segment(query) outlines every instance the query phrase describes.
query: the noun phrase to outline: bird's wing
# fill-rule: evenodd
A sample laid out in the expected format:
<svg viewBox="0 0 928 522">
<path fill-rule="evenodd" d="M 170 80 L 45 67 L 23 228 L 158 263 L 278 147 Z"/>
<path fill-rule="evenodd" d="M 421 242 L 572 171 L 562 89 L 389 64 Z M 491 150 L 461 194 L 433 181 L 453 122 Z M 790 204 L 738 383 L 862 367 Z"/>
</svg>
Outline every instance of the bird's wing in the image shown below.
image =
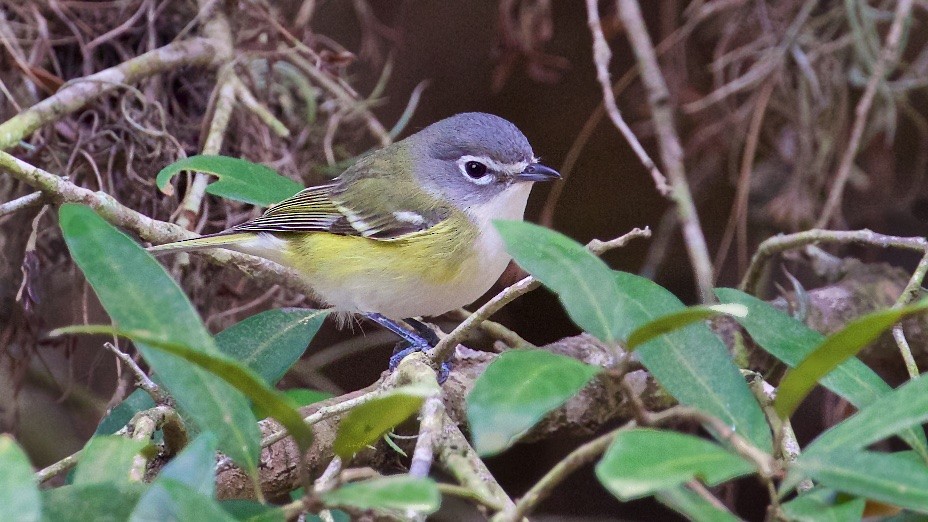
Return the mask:
<svg viewBox="0 0 928 522">
<path fill-rule="evenodd" d="M 316 232 L 321 231 L 344 235 L 354 235 L 380 240 L 398 239 L 406 235 L 426 230 L 449 216 L 449 211 L 430 197 L 417 197 L 402 189 L 390 179 L 374 177 L 337 181 L 331 184 L 308 188 L 271 207 L 260 217 L 232 228 L 229 232 Z M 360 194 L 368 196 L 361 199 Z"/>
</svg>

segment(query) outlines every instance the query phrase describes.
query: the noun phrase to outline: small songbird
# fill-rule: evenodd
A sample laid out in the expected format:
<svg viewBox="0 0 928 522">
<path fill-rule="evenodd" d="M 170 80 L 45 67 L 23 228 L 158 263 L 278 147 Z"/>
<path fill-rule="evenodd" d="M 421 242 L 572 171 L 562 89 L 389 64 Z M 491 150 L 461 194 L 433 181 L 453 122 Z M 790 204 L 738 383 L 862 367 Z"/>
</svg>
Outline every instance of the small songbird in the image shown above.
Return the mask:
<svg viewBox="0 0 928 522">
<path fill-rule="evenodd" d="M 522 220 L 532 183 L 560 178 L 555 170 L 539 164 L 527 139 L 514 124 L 495 115 L 465 112 L 437 122 L 402 140 L 365 156 L 330 183 L 306 189 L 268 209 L 262 216 L 218 233 L 150 248 L 155 254 L 211 248 L 223 248 L 263 257 L 299 271 L 320 298 L 338 311 L 359 313 L 395 319 L 438 315 L 471 303 L 491 288 L 511 260 L 492 220 Z"/>
</svg>

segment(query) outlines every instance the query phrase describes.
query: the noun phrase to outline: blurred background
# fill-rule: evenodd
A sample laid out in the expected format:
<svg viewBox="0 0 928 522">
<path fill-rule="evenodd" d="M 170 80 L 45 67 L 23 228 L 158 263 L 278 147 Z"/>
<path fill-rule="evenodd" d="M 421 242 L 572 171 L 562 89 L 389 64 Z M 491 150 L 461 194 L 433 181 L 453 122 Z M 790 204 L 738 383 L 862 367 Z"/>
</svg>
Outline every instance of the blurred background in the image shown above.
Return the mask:
<svg viewBox="0 0 928 522">
<path fill-rule="evenodd" d="M 199 34 L 203 7 L 229 12 L 237 76 L 290 130 L 289 138 L 276 135 L 250 111 L 236 108 L 221 153 L 264 163 L 310 186 L 335 176 L 359 154 L 383 142 L 370 126 L 370 117 L 401 138 L 441 118 L 465 111 L 487 111 L 511 120 L 525 133 L 541 160 L 565 174 L 564 182 L 536 187 L 526 216 L 583 242 L 616 237 L 635 227 L 651 226 L 655 237 L 606 254 L 610 266 L 651 277 L 690 304 L 696 299 L 690 265 L 669 204 L 602 110 L 602 90 L 596 79 L 585 3 L 573 0 L 262 1 L 194 2 L 189 0 L 45 1 L 0 0 L 0 112 L 4 120 L 51 94 L 64 83 L 120 63 L 149 50 Z M 689 179 L 721 287 L 737 285 L 758 242 L 774 234 L 808 229 L 818 220 L 855 118 L 854 109 L 877 61 L 896 2 L 786 0 L 781 2 L 652 0 L 641 2 L 671 95 Z M 103 413 L 131 389 L 131 375 L 117 375 L 112 356 L 91 339 L 47 340 L 43 334 L 57 325 L 105 321 L 105 315 L 68 257 L 52 209 L 35 208 L 0 218 L 0 426 L 16 434 L 40 466 L 80 449 Z M 186 181 L 173 198 L 157 192 L 153 180 L 159 168 L 201 149 L 215 99 L 216 71 L 194 67 L 150 77 L 39 130 L 12 153 L 84 186 L 108 192 L 124 204 L 156 219 L 173 220 Z M 928 195 L 924 181 L 928 159 L 926 3 L 917 2 L 886 81 L 880 81 L 836 224 L 840 228 L 867 228 L 893 235 L 926 235 Z M 303 361 L 283 382 L 338 393 L 366 386 L 384 370 L 394 339 L 368 324 L 341 332 L 331 323 L 315 338 Z M 213 266 L 193 256 L 189 263 L 165 260 L 214 332 L 269 307 L 308 305 L 284 289 L 261 287 L 232 269 Z M 599 3 L 603 29 L 613 53 L 610 69 L 620 111 L 653 158 L 658 156 L 644 87 L 636 77 L 634 56 L 612 2 Z M 670 516 L 658 506 L 641 503 L 621 506 L 586 472 L 580 472 L 544 505 L 543 512 L 567 516 L 648 518 Z M 539 345 L 578 333 L 552 295 L 542 289 L 516 301 L 495 318 Z M 560 440 L 518 447 L 489 462 L 496 477 L 516 497 L 579 442 Z M 209 197 L 194 229 L 211 233 L 247 219 L 261 210 Z M 916 256 L 861 248 L 834 252 L 911 268 Z M 0 174 L 0 201 L 11 200 L 31 190 Z M 494 292 L 520 277 L 515 268 L 506 273 Z M 746 206 L 735 211 L 739 189 Z M 802 275 L 801 262 L 789 268 Z M 334 92 L 348 93 L 350 104 Z"/>
</svg>

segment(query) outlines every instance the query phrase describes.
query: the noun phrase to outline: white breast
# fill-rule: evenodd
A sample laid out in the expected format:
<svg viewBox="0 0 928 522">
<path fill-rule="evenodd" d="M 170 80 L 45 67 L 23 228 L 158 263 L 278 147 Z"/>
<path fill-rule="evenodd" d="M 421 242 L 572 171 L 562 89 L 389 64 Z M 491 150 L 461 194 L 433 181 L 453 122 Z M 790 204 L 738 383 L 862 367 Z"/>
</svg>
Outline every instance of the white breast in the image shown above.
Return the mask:
<svg viewBox="0 0 928 522">
<path fill-rule="evenodd" d="M 469 283 L 462 280 L 462 292 L 468 299 L 465 304 L 469 304 L 487 292 L 498 279 L 511 261 L 511 257 L 506 250 L 505 245 L 492 222 L 496 220 L 522 220 L 532 183 L 520 183 L 512 186 L 488 202 L 472 207 L 467 211 L 480 230 L 477 247 L 477 265 L 471 275 Z"/>
<path fill-rule="evenodd" d="M 371 277 L 365 286 L 352 288 L 341 295 L 351 297 L 350 305 L 345 308 L 354 311 L 377 311 L 389 317 L 398 319 L 419 316 L 434 316 L 473 303 L 490 289 L 506 268 L 511 259 L 501 238 L 492 223 L 495 220 L 522 220 L 532 184 L 523 183 L 511 187 L 488 202 L 470 207 L 466 212 L 480 230 L 474 250 L 476 254 L 464 261 L 457 276 L 450 281 L 439 283 L 423 279 L 413 284 L 407 279 L 400 281 Z"/>
</svg>

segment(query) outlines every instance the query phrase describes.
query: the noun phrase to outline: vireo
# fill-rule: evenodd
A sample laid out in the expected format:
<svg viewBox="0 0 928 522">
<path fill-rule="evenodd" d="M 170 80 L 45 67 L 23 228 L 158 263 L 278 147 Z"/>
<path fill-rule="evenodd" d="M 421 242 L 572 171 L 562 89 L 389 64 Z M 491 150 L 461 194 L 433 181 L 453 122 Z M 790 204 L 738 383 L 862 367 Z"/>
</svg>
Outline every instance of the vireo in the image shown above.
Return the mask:
<svg viewBox="0 0 928 522">
<path fill-rule="evenodd" d="M 329 184 L 308 188 L 268 209 L 262 216 L 221 232 L 150 248 L 155 253 L 187 251 L 219 247 L 263 257 L 300 271 L 320 298 L 339 311 L 396 319 L 438 315 L 471 303 L 491 288 L 511 259 L 491 222 L 497 219 L 522 220 L 532 182 L 559 179 L 557 171 L 539 164 L 527 139 L 513 123 L 488 113 L 464 113 L 439 121 L 406 138 L 363 157 Z"/>
</svg>

